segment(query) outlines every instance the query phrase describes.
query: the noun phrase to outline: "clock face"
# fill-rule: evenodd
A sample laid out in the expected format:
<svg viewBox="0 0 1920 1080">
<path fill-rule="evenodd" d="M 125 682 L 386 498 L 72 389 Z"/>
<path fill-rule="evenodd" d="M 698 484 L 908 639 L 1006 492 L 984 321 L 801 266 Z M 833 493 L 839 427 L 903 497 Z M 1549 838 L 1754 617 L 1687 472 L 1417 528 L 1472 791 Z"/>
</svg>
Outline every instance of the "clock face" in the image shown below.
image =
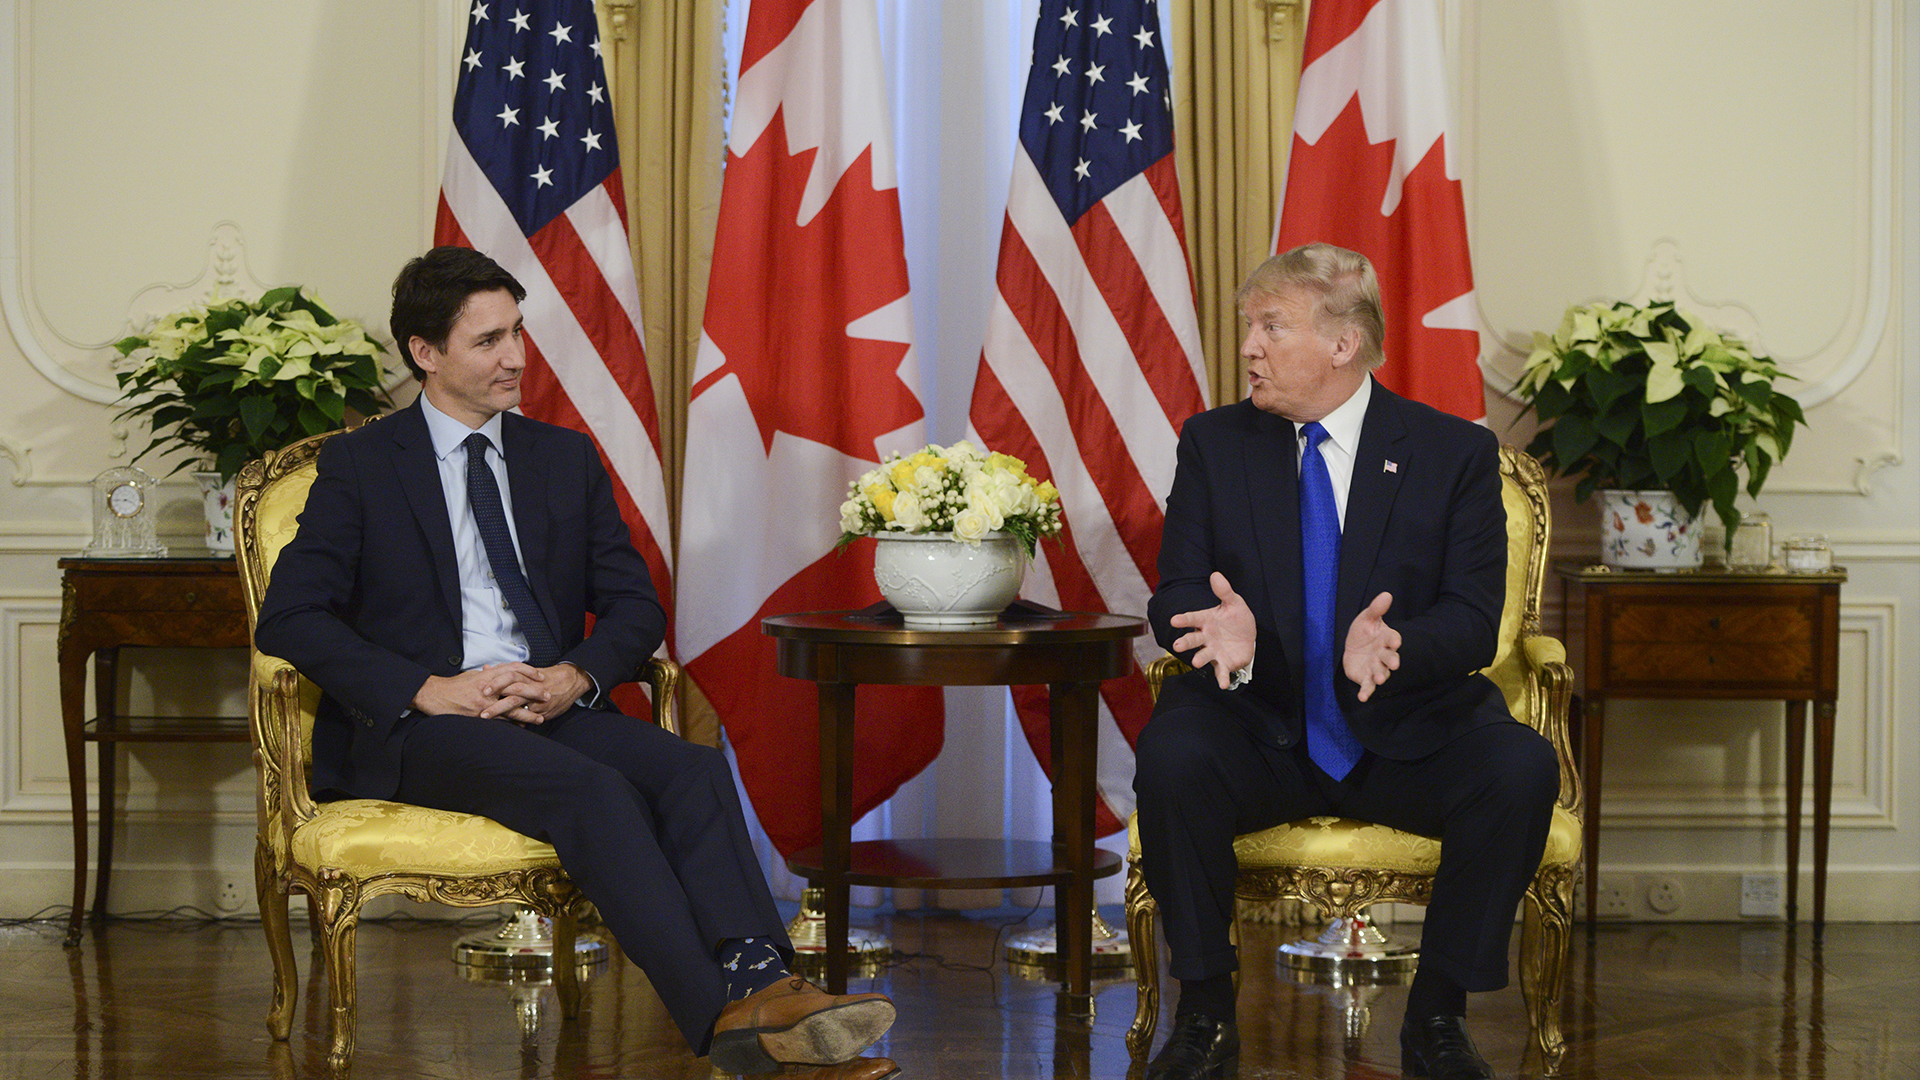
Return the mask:
<svg viewBox="0 0 1920 1080">
<path fill-rule="evenodd" d="M 114 487 L 110 492 L 107 500 L 108 506 L 115 515 L 122 518 L 129 518 L 139 513 L 144 502 L 144 495 L 135 483 L 129 482 Z"/>
</svg>

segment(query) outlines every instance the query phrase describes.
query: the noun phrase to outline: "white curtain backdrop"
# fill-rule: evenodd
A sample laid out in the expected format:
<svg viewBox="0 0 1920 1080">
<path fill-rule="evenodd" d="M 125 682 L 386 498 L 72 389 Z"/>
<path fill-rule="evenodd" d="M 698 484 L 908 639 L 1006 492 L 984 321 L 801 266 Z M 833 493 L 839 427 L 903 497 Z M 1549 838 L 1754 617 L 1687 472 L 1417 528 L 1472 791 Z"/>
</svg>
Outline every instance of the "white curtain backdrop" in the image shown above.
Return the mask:
<svg viewBox="0 0 1920 1080">
<path fill-rule="evenodd" d="M 992 299 L 1020 107 L 1039 0 L 982 0 L 966 3 L 928 3 L 924 0 L 878 0 L 880 28 L 889 80 L 902 213 L 922 386 L 931 438 L 944 444 L 964 437 L 971 394 Z M 946 742 L 937 762 L 858 823 L 853 838 L 996 837 L 1044 840 L 1050 836 L 1049 786 L 1024 738 L 1004 688 L 950 688 L 946 693 Z M 947 892 L 937 899 L 896 889 L 896 905 L 995 906 L 1006 900 L 1024 906 L 1044 898 L 1031 889 L 988 894 Z M 776 896 L 797 900 L 804 883 L 789 872 L 752 817 L 749 822 Z M 735 86 L 749 0 L 727 0 L 728 87 Z M 1101 904 L 1121 903 L 1122 876 L 1101 880 L 1095 896 Z M 854 903 L 871 906 L 884 900 L 881 890 L 855 889 Z M 1101 846 L 1124 853 L 1125 833 L 1101 841 Z"/>
</svg>

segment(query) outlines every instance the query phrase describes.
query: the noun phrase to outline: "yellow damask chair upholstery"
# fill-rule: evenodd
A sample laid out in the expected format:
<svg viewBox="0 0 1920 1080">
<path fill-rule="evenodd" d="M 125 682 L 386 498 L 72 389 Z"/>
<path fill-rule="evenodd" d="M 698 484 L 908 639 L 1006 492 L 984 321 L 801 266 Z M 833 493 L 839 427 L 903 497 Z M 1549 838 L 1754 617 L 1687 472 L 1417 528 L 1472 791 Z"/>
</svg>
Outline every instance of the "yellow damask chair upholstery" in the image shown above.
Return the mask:
<svg viewBox="0 0 1920 1080">
<path fill-rule="evenodd" d="M 258 778 L 258 827 L 255 862 L 258 903 L 276 974 L 268 1021 L 274 1039 L 289 1039 L 294 1008 L 296 972 L 289 925 L 289 894 L 296 890 L 309 896 L 329 984 L 332 1037 L 329 1058 L 336 1068 L 346 1065 L 355 1046 L 355 932 L 362 904 L 385 893 L 467 908 L 514 902 L 553 919 L 554 957 L 573 956 L 577 919 L 587 902 L 564 872 L 552 847 L 482 817 L 365 798 L 317 804 L 308 793 L 311 734 L 320 691 L 286 662 L 255 650 L 251 658 L 249 685 L 251 729 Z M 251 624 L 256 619 L 276 556 L 296 532 L 297 520 L 315 476 L 316 456 L 329 433 L 309 438 L 247 465 L 237 480 L 235 513 L 237 558 Z M 646 668 L 656 723 L 678 735 L 677 666 L 655 659 Z M 553 976 L 565 1016 L 577 1014 L 580 992 L 575 964 L 555 963 Z"/>
<path fill-rule="evenodd" d="M 1561 641 L 1540 634 L 1539 616 L 1550 526 L 1545 471 L 1526 453 L 1502 446 L 1501 468 L 1509 537 L 1507 588 L 1495 661 L 1485 672 L 1501 687 L 1513 714 L 1551 739 L 1561 762 L 1561 786 L 1541 866 L 1525 895 L 1519 970 L 1532 1033 L 1550 1072 L 1565 1049 L 1558 1015 L 1566 974 L 1574 874 L 1581 857 L 1580 788 L 1566 729 L 1572 677 Z M 1239 866 L 1236 896 L 1255 901 L 1290 899 L 1310 902 L 1329 918 L 1348 918 L 1371 904 L 1385 902 L 1427 903 L 1440 856 L 1440 841 L 1357 820 L 1316 816 L 1238 837 L 1234 847 Z M 1125 893 L 1127 925 L 1136 959 L 1137 1009 L 1126 1042 L 1136 1061 L 1148 1055 L 1158 1018 L 1159 990 L 1155 920 L 1157 904 L 1144 885 L 1137 816 L 1130 823 L 1130 864 Z M 1148 681 L 1156 696 L 1162 681 L 1186 667 L 1170 655 L 1149 665 Z"/>
</svg>

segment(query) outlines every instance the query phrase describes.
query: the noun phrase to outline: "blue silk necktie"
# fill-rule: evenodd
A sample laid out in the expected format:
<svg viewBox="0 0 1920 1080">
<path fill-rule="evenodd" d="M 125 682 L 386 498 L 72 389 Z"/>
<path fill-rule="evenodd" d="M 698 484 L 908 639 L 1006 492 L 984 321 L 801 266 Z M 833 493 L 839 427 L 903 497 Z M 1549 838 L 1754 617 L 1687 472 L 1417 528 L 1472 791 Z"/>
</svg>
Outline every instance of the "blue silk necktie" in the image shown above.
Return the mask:
<svg viewBox="0 0 1920 1080">
<path fill-rule="evenodd" d="M 496 479 L 486 461 L 486 452 L 491 443 L 485 435 L 475 432 L 463 442 L 467 450 L 467 482 L 469 502 L 494 577 L 529 647 L 529 663 L 536 667 L 547 667 L 559 662 L 560 652 L 557 643 L 531 592 L 520 566 L 513 544 Z"/>
<path fill-rule="evenodd" d="M 1306 444 L 1300 472 L 1300 512 L 1302 547 L 1305 691 L 1304 701 L 1307 748 L 1310 759 L 1336 781 L 1345 778 L 1363 753 L 1344 717 L 1335 693 L 1335 674 L 1339 666 L 1335 599 L 1341 536 L 1339 517 L 1329 473 L 1318 445 L 1328 434 L 1322 425 L 1315 421 L 1303 427 Z"/>
</svg>

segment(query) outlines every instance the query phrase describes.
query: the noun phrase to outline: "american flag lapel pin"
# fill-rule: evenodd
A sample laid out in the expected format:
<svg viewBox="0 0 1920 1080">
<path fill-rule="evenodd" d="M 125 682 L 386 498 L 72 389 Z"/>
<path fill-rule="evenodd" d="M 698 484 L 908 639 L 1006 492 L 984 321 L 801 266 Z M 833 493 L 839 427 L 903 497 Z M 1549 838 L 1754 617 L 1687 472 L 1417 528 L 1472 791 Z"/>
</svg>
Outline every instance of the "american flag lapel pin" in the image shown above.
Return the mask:
<svg viewBox="0 0 1920 1080">
<path fill-rule="evenodd" d="M 1390 460 L 1383 461 L 1383 472 L 1393 474 L 1397 474 L 1398 468 L 1398 463 Z"/>
</svg>

